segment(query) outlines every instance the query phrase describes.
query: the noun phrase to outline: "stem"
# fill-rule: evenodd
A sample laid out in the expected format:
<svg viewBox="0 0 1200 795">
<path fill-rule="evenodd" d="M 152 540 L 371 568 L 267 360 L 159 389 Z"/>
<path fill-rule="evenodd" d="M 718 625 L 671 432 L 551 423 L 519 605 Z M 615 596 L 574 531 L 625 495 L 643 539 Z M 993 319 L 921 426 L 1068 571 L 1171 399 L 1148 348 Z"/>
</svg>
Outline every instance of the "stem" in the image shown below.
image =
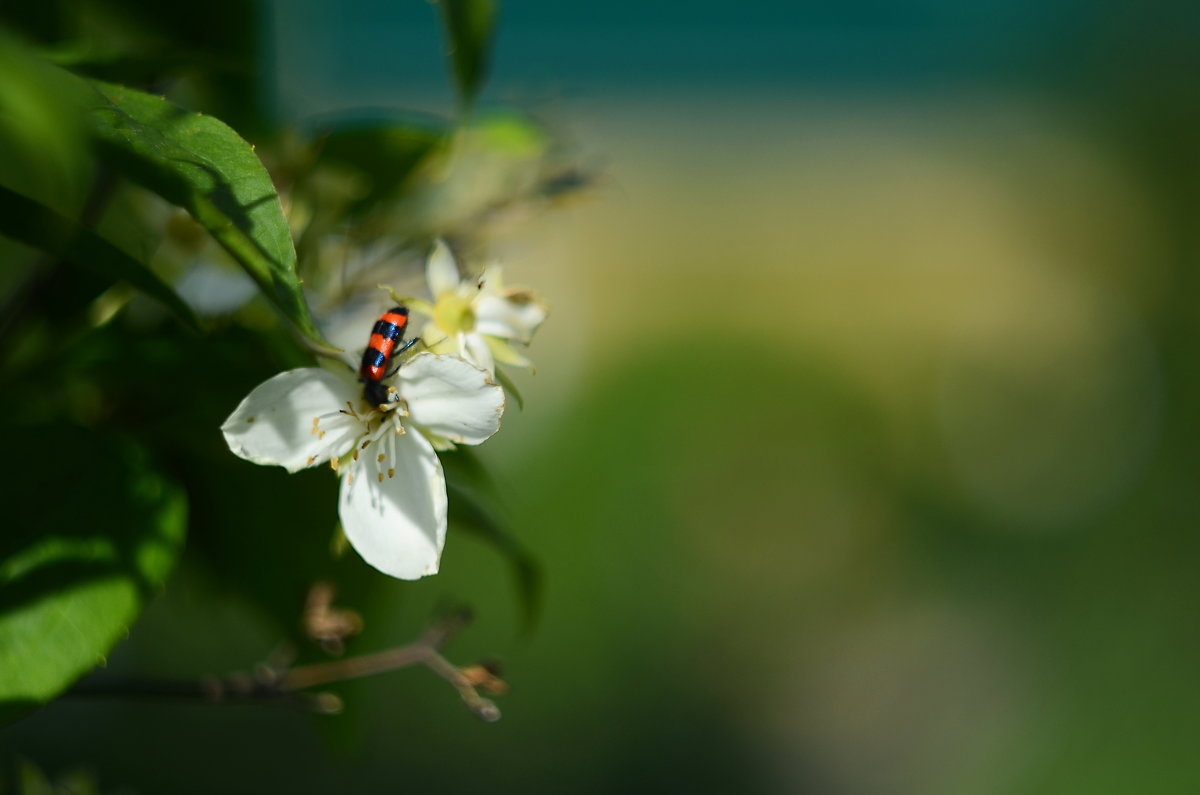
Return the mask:
<svg viewBox="0 0 1200 795">
<path fill-rule="evenodd" d="M 277 703 L 329 714 L 341 711 L 341 700 L 333 694 L 301 692 L 313 687 L 342 682 L 422 664 L 454 687 L 472 712 L 485 721 L 492 722 L 499 719 L 500 711 L 492 701 L 479 695 L 474 684 L 458 668 L 439 653 L 439 649 L 470 621 L 470 615 L 464 611 L 459 611 L 431 626 L 413 643 L 382 651 L 334 661 L 289 668 L 279 668 L 268 665 L 260 666 L 254 676 L 238 673 L 219 678 L 210 676 L 199 680 L 171 680 L 148 678 L 134 678 L 84 681 L 71 688 L 65 695 L 84 698 L 126 698 L 197 701 L 209 703 Z"/>
<path fill-rule="evenodd" d="M 376 653 L 294 668 L 283 674 L 279 686 L 281 690 L 292 692 L 311 687 L 355 679 L 399 669 L 424 662 L 433 649 L 420 642 Z"/>
</svg>

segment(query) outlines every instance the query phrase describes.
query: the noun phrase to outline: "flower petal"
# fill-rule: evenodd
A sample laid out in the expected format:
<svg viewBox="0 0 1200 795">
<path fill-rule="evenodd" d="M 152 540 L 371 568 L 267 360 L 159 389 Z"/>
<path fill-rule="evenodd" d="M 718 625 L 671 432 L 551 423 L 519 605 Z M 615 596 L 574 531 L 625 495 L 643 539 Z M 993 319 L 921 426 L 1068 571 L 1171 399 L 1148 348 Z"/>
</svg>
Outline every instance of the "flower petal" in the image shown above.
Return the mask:
<svg viewBox="0 0 1200 795">
<path fill-rule="evenodd" d="M 533 363 L 517 351 L 509 341 L 496 337 L 488 336 L 484 339 L 495 362 L 518 367 L 528 368 L 533 372 Z"/>
<path fill-rule="evenodd" d="M 290 473 L 324 462 L 348 449 L 362 429 L 361 422 L 338 412 L 348 402 L 355 403 L 360 396 L 355 384 L 321 368 L 302 368 L 278 374 L 255 388 L 223 423 L 221 429 L 230 450 L 240 457 L 258 464 L 284 466 Z"/>
<path fill-rule="evenodd" d="M 426 277 L 429 288 L 435 301 L 440 296 L 449 292 L 454 292 L 458 289 L 460 281 L 459 272 L 452 253 L 447 245 L 441 240 L 437 240 L 427 262 Z"/>
<path fill-rule="evenodd" d="M 207 317 L 231 313 L 246 303 L 258 292 L 258 288 L 245 272 L 219 262 L 198 258 L 175 284 L 176 291 L 197 313 Z"/>
<path fill-rule="evenodd" d="M 354 296 L 333 307 L 317 309 L 321 333 L 334 345 L 343 350 L 339 358 L 356 371 L 360 363 L 363 350 L 374 322 L 389 304 L 385 301 L 381 301 L 382 295 L 367 294 Z M 317 296 L 309 296 L 310 306 L 319 307 Z"/>
<path fill-rule="evenodd" d="M 501 295 L 503 292 L 503 266 L 498 262 L 494 262 L 485 265 L 480 274 L 478 282 L 481 295 Z"/>
<path fill-rule="evenodd" d="M 462 357 L 472 364 L 489 373 L 495 373 L 495 361 L 484 337 L 476 332 L 462 335 Z"/>
<path fill-rule="evenodd" d="M 449 335 L 436 326 L 435 322 L 429 321 L 423 326 L 420 336 L 423 341 L 425 350 L 438 354 L 457 354 L 460 349 L 459 338 L 460 334 Z"/>
<path fill-rule="evenodd" d="M 475 302 L 473 307 L 476 315 L 476 331 L 483 334 L 529 343 L 534 333 L 547 317 L 549 309 L 532 290 L 513 288 L 501 295 L 482 295 Z"/>
<path fill-rule="evenodd" d="M 388 431 L 383 438 L 365 449 L 352 476 L 343 476 L 339 499 L 339 515 L 346 537 L 367 563 L 388 575 L 410 580 L 436 573 L 446 533 L 447 501 L 445 482 L 441 464 L 428 441 L 415 432 L 396 435 Z M 378 461 L 378 455 L 387 455 L 383 462 Z"/>
<path fill-rule="evenodd" d="M 504 404 L 504 392 L 486 372 L 457 357 L 445 356 L 423 353 L 413 358 L 402 367 L 397 377 L 397 386 L 408 407 L 411 422 L 451 441 L 468 444 L 479 444 L 498 431 Z"/>
</svg>

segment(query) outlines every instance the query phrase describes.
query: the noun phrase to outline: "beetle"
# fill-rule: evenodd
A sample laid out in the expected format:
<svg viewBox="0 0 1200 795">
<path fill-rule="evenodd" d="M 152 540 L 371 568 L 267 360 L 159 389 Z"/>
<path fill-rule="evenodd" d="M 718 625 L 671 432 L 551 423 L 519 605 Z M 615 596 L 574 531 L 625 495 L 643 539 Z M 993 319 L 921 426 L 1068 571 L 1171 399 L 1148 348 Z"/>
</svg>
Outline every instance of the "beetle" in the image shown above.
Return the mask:
<svg viewBox="0 0 1200 795">
<path fill-rule="evenodd" d="M 364 397 L 371 406 L 385 408 L 395 401 L 394 391 L 381 382 L 390 377 L 399 369 L 399 365 L 389 373 L 387 369 L 390 360 L 406 351 L 419 341 L 420 337 L 415 337 L 396 348 L 404 336 L 408 321 L 409 310 L 403 306 L 395 306 L 382 314 L 374 323 L 367 347 L 364 351 L 359 371 L 359 381 L 364 384 Z"/>
</svg>

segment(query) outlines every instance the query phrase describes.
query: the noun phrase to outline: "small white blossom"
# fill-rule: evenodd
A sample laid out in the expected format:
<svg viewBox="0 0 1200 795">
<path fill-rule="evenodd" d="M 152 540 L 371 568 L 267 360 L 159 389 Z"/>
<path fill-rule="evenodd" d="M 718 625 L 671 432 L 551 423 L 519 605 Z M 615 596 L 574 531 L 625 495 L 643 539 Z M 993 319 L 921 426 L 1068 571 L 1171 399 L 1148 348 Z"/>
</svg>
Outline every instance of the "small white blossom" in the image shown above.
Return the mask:
<svg viewBox="0 0 1200 795">
<path fill-rule="evenodd" d="M 137 194 L 132 207 L 148 228 L 161 230 L 159 245 L 152 258 L 153 268 L 171 281 L 180 297 L 200 316 L 213 317 L 231 314 L 239 309 L 258 293 L 258 287 L 206 230 L 185 211 L 149 194 Z"/>
<path fill-rule="evenodd" d="M 533 291 L 523 288 L 504 288 L 501 265 L 494 264 L 487 267 L 478 278 L 460 279 L 459 271 L 448 246 L 438 240 L 427 262 L 426 276 L 433 303 L 410 301 L 410 307 L 431 317 L 420 333 L 428 349 L 438 353 L 455 353 L 494 374 L 497 363 L 530 368 L 531 362 L 513 347 L 513 342 L 525 347 L 531 342 L 533 334 L 547 317 L 548 309 Z"/>
<path fill-rule="evenodd" d="M 365 561 L 386 574 L 407 580 L 436 573 L 446 533 L 447 499 L 444 474 L 435 450 L 452 448 L 456 443 L 478 445 L 498 430 L 504 406 L 504 393 L 484 371 L 456 357 L 420 354 L 405 363 L 395 378 L 396 401 L 383 410 L 365 405 L 360 383 L 321 368 L 303 368 L 280 373 L 255 388 L 224 422 L 221 429 L 232 453 L 257 464 L 284 466 L 290 473 L 327 462 L 341 475 L 339 514 L 346 537 Z"/>
</svg>

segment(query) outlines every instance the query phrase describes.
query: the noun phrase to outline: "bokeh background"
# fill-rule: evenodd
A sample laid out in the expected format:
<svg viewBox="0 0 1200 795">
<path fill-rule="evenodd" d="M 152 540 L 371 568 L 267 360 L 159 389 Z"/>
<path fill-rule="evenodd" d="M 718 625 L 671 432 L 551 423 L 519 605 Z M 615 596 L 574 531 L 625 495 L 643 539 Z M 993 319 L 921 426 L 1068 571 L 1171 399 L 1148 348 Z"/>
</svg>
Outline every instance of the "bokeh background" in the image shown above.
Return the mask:
<svg viewBox="0 0 1200 795">
<path fill-rule="evenodd" d="M 572 202 L 498 226 L 488 243 L 514 281 L 538 288 L 554 309 L 532 350 L 537 374 L 517 377 L 527 408 L 506 413 L 503 432 L 479 452 L 498 484 L 515 534 L 542 564 L 546 585 L 537 626 L 526 632 L 505 560 L 470 535 L 452 533 L 438 577 L 411 586 L 373 579 L 343 596 L 368 622 L 357 652 L 407 641 L 445 603 L 470 603 L 478 619 L 447 651 L 455 661 L 499 656 L 512 689 L 499 724 L 476 722 L 440 681 L 419 668 L 341 686 L 345 713 L 329 718 L 276 708 L 64 700 L 0 731 L 6 765 L 32 764 L 53 779 L 79 774 L 102 792 L 439 792 L 1188 793 L 1200 790 L 1200 659 L 1197 506 L 1200 313 L 1200 16 L 1192 4 L 875 2 L 570 4 L 513 0 L 502 7 L 492 75 L 481 103 L 531 110 L 568 145 L 591 183 Z M 276 1 L 254 6 L 249 22 L 196 43 L 247 48 L 261 67 L 243 91 L 282 123 L 298 124 L 359 106 L 453 107 L 435 15 L 425 3 Z M 249 537 L 268 511 L 239 526 L 243 546 L 221 546 L 194 527 L 183 566 L 109 661 L 110 670 L 176 675 L 232 671 L 267 657 L 289 628 L 221 578 L 278 580 L 273 549 Z M 197 489 L 245 489 L 285 474 L 253 471 L 237 484 L 203 483 Z M 296 542 L 325 555 L 325 528 L 298 530 Z M 245 14 L 244 5 L 217 2 L 204 15 Z M 150 10 L 117 3 L 131 28 Z M 254 384 L 230 384 L 232 402 Z"/>
</svg>

